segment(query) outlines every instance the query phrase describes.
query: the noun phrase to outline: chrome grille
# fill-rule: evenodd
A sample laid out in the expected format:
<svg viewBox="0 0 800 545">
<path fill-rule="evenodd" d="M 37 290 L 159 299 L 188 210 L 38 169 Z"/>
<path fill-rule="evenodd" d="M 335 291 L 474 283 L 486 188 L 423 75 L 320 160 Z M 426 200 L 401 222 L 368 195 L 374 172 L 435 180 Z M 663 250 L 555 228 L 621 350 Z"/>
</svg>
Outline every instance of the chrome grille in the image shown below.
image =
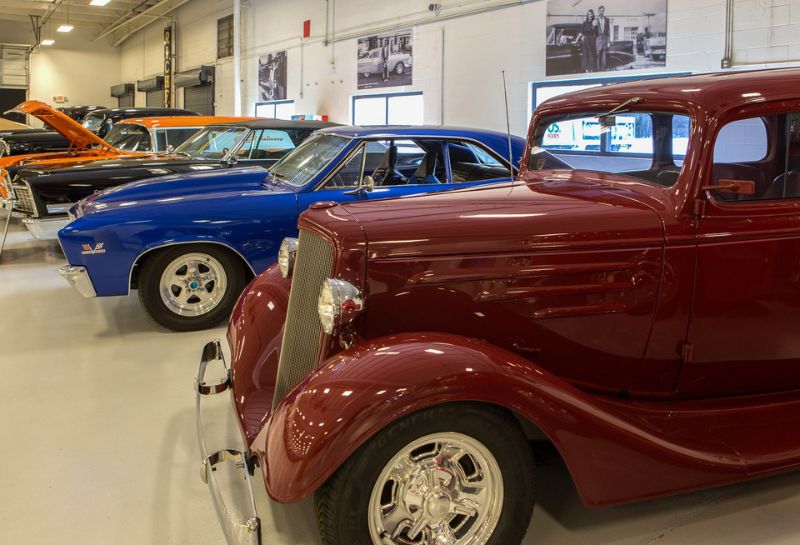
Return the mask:
<svg viewBox="0 0 800 545">
<path fill-rule="evenodd" d="M 333 250 L 327 241 L 306 231 L 300 231 L 299 244 L 295 263 L 279 361 L 273 407 L 313 369 L 318 353 L 322 329 L 317 310 L 317 301 L 323 281 L 332 274 Z"/>
<path fill-rule="evenodd" d="M 13 187 L 14 198 L 15 198 L 14 210 L 22 212 L 28 215 L 36 216 L 36 208 L 30 189 L 24 185 L 14 184 Z"/>
</svg>

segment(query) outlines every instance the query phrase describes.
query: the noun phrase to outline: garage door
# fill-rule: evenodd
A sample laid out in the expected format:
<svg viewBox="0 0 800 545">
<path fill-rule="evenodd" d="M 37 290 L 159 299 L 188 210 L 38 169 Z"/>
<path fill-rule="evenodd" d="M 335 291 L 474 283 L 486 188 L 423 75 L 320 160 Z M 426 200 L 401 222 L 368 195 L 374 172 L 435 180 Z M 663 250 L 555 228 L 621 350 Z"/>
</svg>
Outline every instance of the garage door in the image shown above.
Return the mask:
<svg viewBox="0 0 800 545">
<path fill-rule="evenodd" d="M 146 107 L 164 107 L 164 89 L 158 90 L 146 91 Z"/>
<path fill-rule="evenodd" d="M 198 85 L 184 88 L 184 99 L 183 108 L 203 115 L 214 116 L 214 85 Z"/>
<path fill-rule="evenodd" d="M 134 107 L 135 102 L 134 101 L 134 93 L 129 93 L 118 97 L 118 108 L 130 108 Z"/>
</svg>

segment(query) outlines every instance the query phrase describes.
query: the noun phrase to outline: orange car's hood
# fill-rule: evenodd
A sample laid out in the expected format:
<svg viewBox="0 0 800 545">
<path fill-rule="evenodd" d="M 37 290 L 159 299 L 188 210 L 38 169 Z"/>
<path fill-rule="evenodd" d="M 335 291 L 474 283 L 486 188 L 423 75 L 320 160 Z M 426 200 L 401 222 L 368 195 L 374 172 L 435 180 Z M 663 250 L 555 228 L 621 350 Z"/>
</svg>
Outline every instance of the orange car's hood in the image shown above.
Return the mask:
<svg viewBox="0 0 800 545">
<path fill-rule="evenodd" d="M 102 139 L 68 116 L 39 101 L 26 101 L 15 107 L 10 112 L 33 115 L 44 122 L 57 132 L 63 136 L 78 150 L 85 149 L 94 146 L 109 150 L 114 149 Z"/>
</svg>

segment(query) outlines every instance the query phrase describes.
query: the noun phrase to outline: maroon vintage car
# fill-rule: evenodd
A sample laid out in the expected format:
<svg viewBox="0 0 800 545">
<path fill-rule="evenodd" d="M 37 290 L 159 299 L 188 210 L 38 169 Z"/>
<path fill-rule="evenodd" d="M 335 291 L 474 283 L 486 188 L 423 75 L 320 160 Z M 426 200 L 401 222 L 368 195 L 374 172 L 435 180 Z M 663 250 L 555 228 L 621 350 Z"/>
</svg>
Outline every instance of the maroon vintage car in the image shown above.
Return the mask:
<svg viewBox="0 0 800 545">
<path fill-rule="evenodd" d="M 225 364 L 219 342 L 206 345 L 197 384 L 199 396 L 229 389 L 247 448 L 209 454 L 201 437 L 205 473 L 223 519 L 227 514 L 213 473 L 228 459 L 262 472 L 269 495 L 278 502 L 294 502 L 315 493 L 321 533 L 325 544 L 518 544 L 523 538 L 534 503 L 531 440 L 549 441 L 561 455 L 584 502 L 591 507 L 613 505 L 764 476 L 800 466 L 800 381 L 800 70 L 782 70 L 693 76 L 623 84 L 559 97 L 537 108 L 519 181 L 453 193 L 350 204 L 320 203 L 301 216 L 299 240 L 286 240 L 279 263 L 253 281 L 236 306 L 228 332 L 233 367 L 222 382 L 209 385 L 204 377 L 207 364 Z M 260 524 L 255 511 L 222 520 L 231 542 L 256 542 Z M 560 145 L 564 140 L 597 143 L 589 150 Z"/>
</svg>

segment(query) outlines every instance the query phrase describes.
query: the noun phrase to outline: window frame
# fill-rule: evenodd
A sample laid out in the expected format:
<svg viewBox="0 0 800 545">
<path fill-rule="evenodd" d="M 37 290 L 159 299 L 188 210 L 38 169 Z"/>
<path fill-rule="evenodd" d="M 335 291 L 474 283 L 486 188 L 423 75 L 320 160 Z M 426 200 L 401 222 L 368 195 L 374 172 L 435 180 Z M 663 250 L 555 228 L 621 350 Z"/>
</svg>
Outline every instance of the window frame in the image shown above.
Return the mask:
<svg viewBox="0 0 800 545">
<path fill-rule="evenodd" d="M 255 102 L 254 109 L 254 116 L 265 119 L 279 119 L 276 117 L 277 113 L 277 106 L 281 104 L 292 104 L 296 103 L 294 99 L 284 99 L 286 100 L 264 101 L 259 101 Z M 258 115 L 258 110 L 260 106 L 272 106 L 272 117 L 266 117 Z"/>
<path fill-rule="evenodd" d="M 413 96 L 423 96 L 423 108 L 424 106 L 424 95 L 422 91 L 408 91 L 410 92 L 387 93 L 375 93 L 352 95 L 351 98 L 351 124 L 356 126 L 356 104 L 358 100 L 366 99 L 383 98 L 384 100 L 384 123 L 376 125 L 388 125 L 389 111 L 389 100 L 394 97 Z"/>
<path fill-rule="evenodd" d="M 796 100 L 764 102 L 734 109 L 719 118 L 710 135 L 703 138 L 712 141 L 714 145 L 709 146 L 702 164 L 705 165 L 704 176 L 700 179 L 696 189 L 696 198 L 700 199 L 704 204 L 700 218 L 705 219 L 719 219 L 725 217 L 740 218 L 738 217 L 755 218 L 767 216 L 778 216 L 797 215 L 800 210 L 800 197 L 791 197 L 776 199 L 756 199 L 736 201 L 723 201 L 715 198 L 713 192 L 703 188 L 713 183 L 714 150 L 719 133 L 724 127 L 732 122 L 757 117 L 764 117 L 772 115 L 788 115 L 792 113 L 800 113 L 800 100 Z M 769 152 L 772 153 L 772 141 L 769 145 Z"/>
<path fill-rule="evenodd" d="M 217 31 L 216 35 L 217 39 L 217 59 L 222 59 L 232 57 L 234 54 L 233 50 L 235 29 L 234 28 L 234 15 L 232 14 L 227 16 L 217 19 Z M 221 31 L 229 24 L 229 41 L 223 44 L 221 41 Z"/>
</svg>

